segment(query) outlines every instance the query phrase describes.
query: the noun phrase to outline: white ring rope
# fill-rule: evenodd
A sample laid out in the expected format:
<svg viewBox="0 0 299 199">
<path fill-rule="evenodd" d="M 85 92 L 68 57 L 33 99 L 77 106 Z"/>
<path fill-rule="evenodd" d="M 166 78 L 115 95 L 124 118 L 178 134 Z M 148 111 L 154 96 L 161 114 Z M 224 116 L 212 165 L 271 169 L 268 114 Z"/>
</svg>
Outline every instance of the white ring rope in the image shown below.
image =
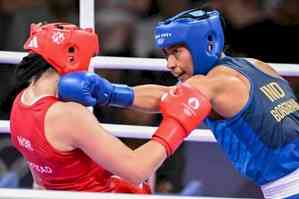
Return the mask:
<svg viewBox="0 0 299 199">
<path fill-rule="evenodd" d="M 159 71 L 164 71 L 168 70 L 166 67 L 166 59 L 148 58 L 136 58 L 117 57 L 101 56 L 97 56 L 92 59 L 91 64 L 94 68 L 118 69 L 144 70 Z M 299 64 L 272 63 L 268 63 L 283 76 L 299 76 Z M 0 51 L 0 63 L 13 64 L 18 64 L 27 53 L 23 52 Z"/>
<path fill-rule="evenodd" d="M 79 192 L 61 191 L 53 191 L 37 190 L 15 189 L 8 189 L 0 188 L 0 199 L 71 199 L 75 198 L 78 199 L 216 199 L 218 198 L 210 197 L 201 197 L 179 196 L 171 196 L 151 195 L 126 194 L 104 193 Z M 220 198 L 223 199 L 234 199 L 232 198 Z"/>
<path fill-rule="evenodd" d="M 166 65 L 166 59 L 142 58 L 133 58 L 115 57 L 99 56 L 92 59 L 91 65 L 95 68 L 120 69 L 151 70 L 163 71 L 167 70 Z M 139 126 L 133 125 L 122 125 L 104 124 L 104 127 L 108 129 L 112 134 L 119 137 L 134 138 L 146 139 L 151 137 L 156 128 L 154 127 Z M 24 56 L 25 56 L 29 53 L 22 52 L 18 52 L 0 51 L 0 63 L 16 64 L 20 62 Z M 195 130 L 191 134 L 186 140 L 191 141 L 216 142 L 214 137 L 210 130 L 201 130 Z M 271 64 L 281 75 L 290 76 L 299 76 L 299 65 L 291 64 Z M 9 133 L 9 121 L 0 121 L 0 133 Z"/>
<path fill-rule="evenodd" d="M 109 131 L 112 135 L 119 137 L 129 138 L 146 139 L 151 138 L 157 127 L 141 126 L 135 125 L 131 125 L 109 124 L 103 124 L 102 122 L 103 127 Z M 217 142 L 210 130 L 206 129 L 197 129 L 192 132 L 186 139 L 188 141 L 213 142 Z M 3 133 L 8 133 L 10 132 L 9 125 L 9 121 L 0 120 L 0 134 Z"/>
</svg>

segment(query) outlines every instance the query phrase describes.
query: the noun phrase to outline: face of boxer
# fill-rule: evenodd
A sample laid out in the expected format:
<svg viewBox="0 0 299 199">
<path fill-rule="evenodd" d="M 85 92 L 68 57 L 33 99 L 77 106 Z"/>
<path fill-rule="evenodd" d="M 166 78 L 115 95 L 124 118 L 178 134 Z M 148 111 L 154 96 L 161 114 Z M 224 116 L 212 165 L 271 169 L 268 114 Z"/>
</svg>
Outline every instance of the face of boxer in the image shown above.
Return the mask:
<svg viewBox="0 0 299 199">
<path fill-rule="evenodd" d="M 183 82 L 184 81 L 191 77 L 193 73 L 193 68 L 192 57 L 189 51 L 185 46 L 181 45 L 177 45 L 169 48 L 164 49 L 164 52 L 167 59 L 167 67 L 176 78 Z"/>
</svg>

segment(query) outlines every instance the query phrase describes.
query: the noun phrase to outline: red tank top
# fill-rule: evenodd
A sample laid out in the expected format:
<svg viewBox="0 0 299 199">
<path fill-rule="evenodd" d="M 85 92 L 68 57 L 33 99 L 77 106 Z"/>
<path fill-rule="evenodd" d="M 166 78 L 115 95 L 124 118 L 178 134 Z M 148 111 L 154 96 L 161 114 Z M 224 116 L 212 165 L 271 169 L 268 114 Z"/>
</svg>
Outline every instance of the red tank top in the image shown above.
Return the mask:
<svg viewBox="0 0 299 199">
<path fill-rule="evenodd" d="M 15 146 L 22 154 L 26 159 L 32 173 L 37 183 L 43 186 L 47 189 L 58 190 L 88 191 L 95 192 L 109 192 L 110 190 L 108 181 L 111 174 L 98 165 L 79 149 L 67 152 L 63 152 L 56 150 L 50 145 L 45 137 L 44 130 L 44 122 L 46 113 L 50 106 L 59 100 L 56 97 L 52 96 L 43 97 L 30 106 L 22 103 L 21 98 L 23 91 L 16 98 L 12 109 L 10 121 L 11 135 L 12 142 Z"/>
</svg>

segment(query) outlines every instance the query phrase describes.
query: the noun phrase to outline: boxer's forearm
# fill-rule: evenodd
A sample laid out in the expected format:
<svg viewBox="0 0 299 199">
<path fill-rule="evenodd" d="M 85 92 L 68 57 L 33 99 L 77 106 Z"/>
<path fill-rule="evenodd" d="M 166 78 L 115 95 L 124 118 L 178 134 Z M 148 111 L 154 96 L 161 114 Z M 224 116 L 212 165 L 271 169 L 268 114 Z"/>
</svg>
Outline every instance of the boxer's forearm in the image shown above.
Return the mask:
<svg viewBox="0 0 299 199">
<path fill-rule="evenodd" d="M 133 88 L 134 92 L 134 98 L 133 105 L 130 107 L 133 109 L 145 112 L 159 112 L 159 106 L 161 98 L 161 96 L 171 88 L 172 87 L 157 85 L 152 84 L 149 84 L 145 85 L 137 86 Z"/>
</svg>

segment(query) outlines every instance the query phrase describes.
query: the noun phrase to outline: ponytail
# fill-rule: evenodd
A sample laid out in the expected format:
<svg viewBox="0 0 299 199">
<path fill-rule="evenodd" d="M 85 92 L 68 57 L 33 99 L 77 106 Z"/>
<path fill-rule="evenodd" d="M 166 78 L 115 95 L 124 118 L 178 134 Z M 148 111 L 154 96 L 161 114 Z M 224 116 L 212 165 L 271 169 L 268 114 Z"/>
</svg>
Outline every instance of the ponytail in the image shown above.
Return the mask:
<svg viewBox="0 0 299 199">
<path fill-rule="evenodd" d="M 6 111 L 10 112 L 13 102 L 16 96 L 32 82 L 38 80 L 42 74 L 50 68 L 51 68 L 51 65 L 46 62 L 40 55 L 32 53 L 24 57 L 21 62 L 17 65 L 15 70 L 11 78 L 11 87 L 6 96 L 0 102 L 0 104 L 4 111 Z"/>
</svg>

